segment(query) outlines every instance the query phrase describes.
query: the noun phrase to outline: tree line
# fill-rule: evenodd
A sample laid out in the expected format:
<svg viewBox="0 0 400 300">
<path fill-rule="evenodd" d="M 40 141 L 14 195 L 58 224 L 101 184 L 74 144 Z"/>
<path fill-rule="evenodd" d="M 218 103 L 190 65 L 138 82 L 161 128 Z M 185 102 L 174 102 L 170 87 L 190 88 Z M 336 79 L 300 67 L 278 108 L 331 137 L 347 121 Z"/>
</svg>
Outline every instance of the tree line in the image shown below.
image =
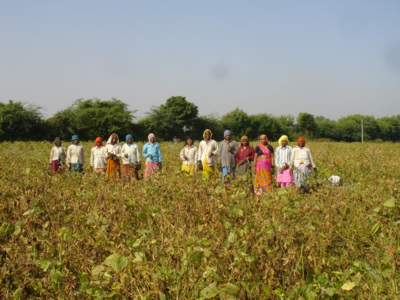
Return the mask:
<svg viewBox="0 0 400 300">
<path fill-rule="evenodd" d="M 364 140 L 400 141 L 400 115 L 378 118 L 357 114 L 344 117 L 336 121 L 324 117 L 302 112 L 296 117 L 292 115 L 275 116 L 265 113 L 250 115 L 241 109 L 237 108 L 221 117 L 217 115 L 199 116 L 198 107 L 181 96 L 176 96 L 166 100 L 165 104 L 152 107 L 145 117 L 135 122 L 135 111 L 129 110 L 128 105 L 122 101 L 114 98 L 110 100 L 92 99 L 78 99 L 69 107 L 58 112 L 52 117 L 45 119 L 40 111 L 40 107 L 10 100 L 8 104 L 0 102 L 0 141 L 31 141 L 52 140 L 57 136 L 69 141 L 73 134 L 78 134 L 82 140 L 93 140 L 98 136 L 105 138 L 114 132 L 122 136 L 132 132 L 137 141 L 146 141 L 148 133 L 153 132 L 161 140 L 183 139 L 187 136 L 191 136 L 195 139 L 201 139 L 203 130 L 208 128 L 213 131 L 215 139 L 222 138 L 224 129 L 230 129 L 235 140 L 246 134 L 253 141 L 261 134 L 266 133 L 270 140 L 278 140 L 282 134 L 287 134 L 292 141 L 300 135 L 313 139 L 323 139 L 348 142 L 361 141 L 361 123 L 363 119 L 364 131 Z"/>
</svg>

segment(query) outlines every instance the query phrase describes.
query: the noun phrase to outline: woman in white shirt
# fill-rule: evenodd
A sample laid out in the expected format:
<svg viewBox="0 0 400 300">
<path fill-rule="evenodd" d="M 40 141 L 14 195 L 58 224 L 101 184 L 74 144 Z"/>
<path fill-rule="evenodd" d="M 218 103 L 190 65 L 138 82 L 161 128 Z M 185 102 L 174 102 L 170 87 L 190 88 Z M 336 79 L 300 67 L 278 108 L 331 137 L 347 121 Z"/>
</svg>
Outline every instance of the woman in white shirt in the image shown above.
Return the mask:
<svg viewBox="0 0 400 300">
<path fill-rule="evenodd" d="M 207 178 L 212 174 L 215 173 L 215 157 L 218 153 L 218 145 L 216 141 L 211 139 L 212 135 L 211 129 L 206 129 L 203 134 L 204 140 L 200 142 L 198 150 L 198 164 L 200 168 L 202 168 L 204 177 Z"/>
<path fill-rule="evenodd" d="M 111 134 L 108 140 L 106 145 L 107 157 L 108 157 L 107 162 L 106 174 L 112 177 L 116 176 L 120 177 L 121 173 L 120 165 L 121 151 L 121 147 L 119 143 L 119 139 L 117 134 L 113 133 L 114 134 Z"/>
<path fill-rule="evenodd" d="M 293 182 L 293 177 L 290 173 L 290 168 L 289 166 L 291 158 L 292 152 L 292 148 L 287 144 L 289 143 L 287 135 L 283 135 L 278 141 L 279 146 L 275 150 L 275 165 L 278 169 L 277 176 L 277 183 L 282 187 L 288 187 L 292 186 Z"/>
<path fill-rule="evenodd" d="M 91 150 L 91 158 L 90 163 L 93 168 L 93 171 L 96 173 L 102 172 L 103 174 L 106 170 L 107 162 L 107 153 L 106 149 L 103 145 L 103 142 L 101 137 L 97 137 L 95 141 L 94 147 Z"/>
<path fill-rule="evenodd" d="M 121 155 L 122 153 L 123 171 L 123 176 L 127 179 L 131 179 L 131 175 L 133 174 L 136 179 L 139 180 L 139 176 L 138 171 L 140 170 L 141 166 L 140 154 L 140 150 L 139 146 L 135 143 L 133 141 L 133 137 L 130 133 L 126 137 L 126 143 L 122 146 Z"/>
<path fill-rule="evenodd" d="M 305 140 L 303 137 L 299 137 L 297 141 L 297 147 L 293 148 L 292 154 L 290 162 L 290 174 L 294 176 L 294 182 L 296 186 L 299 191 L 307 191 L 310 189 L 306 183 L 307 178 L 311 175 L 311 168 L 315 169 L 314 170 L 314 174 L 317 175 L 317 170 L 315 165 L 309 148 L 305 146 Z"/>
<path fill-rule="evenodd" d="M 197 153 L 197 149 L 193 144 L 193 138 L 191 137 L 187 137 L 185 142 L 185 146 L 182 149 L 180 153 L 180 157 L 183 162 L 182 165 L 182 170 L 187 176 L 190 175 L 194 175 L 195 171 L 196 171 Z"/>
<path fill-rule="evenodd" d="M 54 141 L 55 146 L 52 147 L 50 154 L 50 160 L 49 164 L 50 164 L 53 171 L 56 172 L 60 172 L 63 165 L 66 161 L 66 148 L 60 144 L 62 144 L 60 137 L 56 137 Z"/>
<path fill-rule="evenodd" d="M 78 135 L 73 135 L 72 138 L 72 145 L 69 146 L 67 152 L 67 165 L 69 166 L 70 172 L 72 171 L 83 172 L 83 167 L 84 165 L 86 160 L 84 148 L 83 146 L 79 145 L 80 141 Z"/>
</svg>

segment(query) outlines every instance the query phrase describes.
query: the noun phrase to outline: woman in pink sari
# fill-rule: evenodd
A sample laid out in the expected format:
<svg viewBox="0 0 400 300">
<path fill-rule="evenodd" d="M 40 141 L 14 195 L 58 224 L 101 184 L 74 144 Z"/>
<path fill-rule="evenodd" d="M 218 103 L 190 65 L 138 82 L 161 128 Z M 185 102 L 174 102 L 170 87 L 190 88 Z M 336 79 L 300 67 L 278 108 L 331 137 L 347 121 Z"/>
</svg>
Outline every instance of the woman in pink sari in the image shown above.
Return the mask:
<svg viewBox="0 0 400 300">
<path fill-rule="evenodd" d="M 255 153 L 254 163 L 255 167 L 254 171 L 255 175 L 254 191 L 256 195 L 260 195 L 264 192 L 270 192 L 271 190 L 272 175 L 274 172 L 274 166 L 273 149 L 271 145 L 269 145 L 267 135 L 264 134 L 259 137 L 259 144 L 256 146 Z"/>
</svg>

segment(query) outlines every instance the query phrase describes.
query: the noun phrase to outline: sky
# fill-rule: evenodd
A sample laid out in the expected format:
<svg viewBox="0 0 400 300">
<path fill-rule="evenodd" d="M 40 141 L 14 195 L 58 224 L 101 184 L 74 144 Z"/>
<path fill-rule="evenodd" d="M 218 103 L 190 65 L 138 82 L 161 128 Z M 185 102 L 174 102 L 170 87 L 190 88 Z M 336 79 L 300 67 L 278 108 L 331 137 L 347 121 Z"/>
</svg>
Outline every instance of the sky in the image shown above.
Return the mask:
<svg viewBox="0 0 400 300">
<path fill-rule="evenodd" d="M 380 117 L 400 114 L 400 0 L 372 1 L 325 0 L 304 1 L 238 1 L 234 0 L 170 1 L 100 1 L 54 1 L 0 0 L 0 102 L 6 103 L 10 100 L 41 106 L 44 117 L 49 117 L 73 104 L 74 100 L 98 98 L 105 100 L 116 98 L 126 103 L 139 119 L 145 116 L 152 106 L 159 106 L 172 96 L 183 96 L 198 106 L 200 115 L 215 115 L 222 116 L 238 107 L 249 114 L 266 113 L 277 116 L 305 112 L 335 120 L 341 117 L 356 114 L 370 115 Z"/>
</svg>

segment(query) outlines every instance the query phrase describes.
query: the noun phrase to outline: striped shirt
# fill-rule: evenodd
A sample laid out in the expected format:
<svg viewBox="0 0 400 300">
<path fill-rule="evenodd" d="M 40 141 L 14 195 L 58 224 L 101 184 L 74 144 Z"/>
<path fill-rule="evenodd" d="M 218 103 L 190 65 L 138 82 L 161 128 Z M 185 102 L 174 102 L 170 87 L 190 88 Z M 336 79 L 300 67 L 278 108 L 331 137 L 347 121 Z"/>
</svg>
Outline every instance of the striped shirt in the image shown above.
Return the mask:
<svg viewBox="0 0 400 300">
<path fill-rule="evenodd" d="M 278 167 L 280 167 L 284 165 L 285 164 L 289 165 L 292 153 L 292 147 L 288 146 L 287 145 L 284 149 L 282 146 L 280 146 L 275 149 L 275 165 Z"/>
</svg>

